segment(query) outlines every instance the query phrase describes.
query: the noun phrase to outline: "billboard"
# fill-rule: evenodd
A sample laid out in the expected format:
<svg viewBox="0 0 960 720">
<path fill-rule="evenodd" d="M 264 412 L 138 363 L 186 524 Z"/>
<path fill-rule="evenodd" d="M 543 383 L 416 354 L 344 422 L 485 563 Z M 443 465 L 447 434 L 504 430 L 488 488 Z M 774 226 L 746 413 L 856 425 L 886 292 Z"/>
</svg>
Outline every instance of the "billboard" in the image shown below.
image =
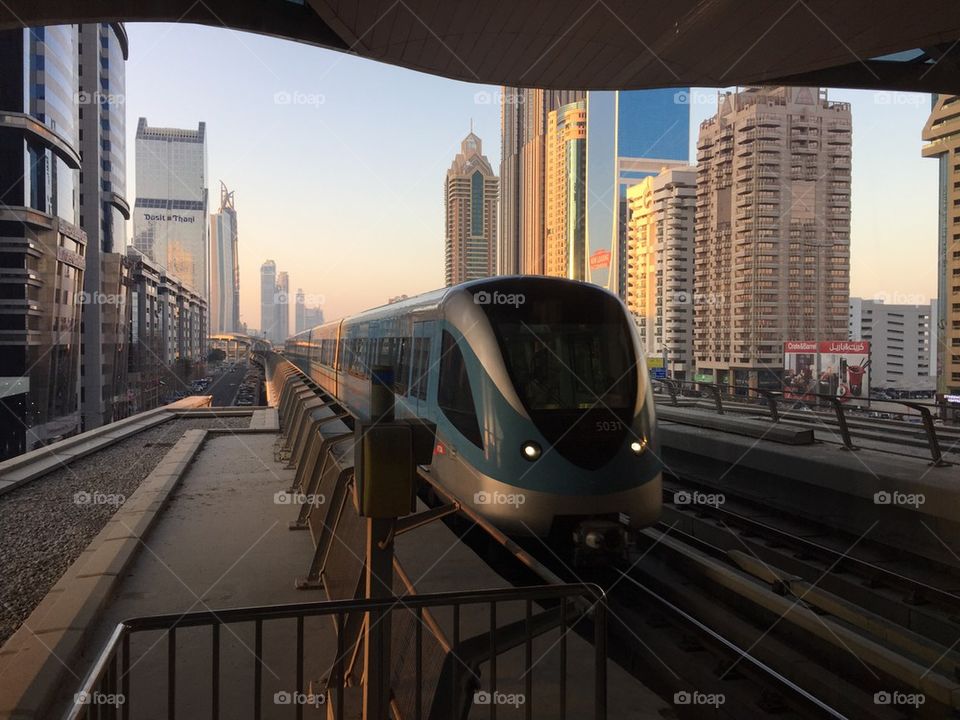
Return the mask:
<svg viewBox="0 0 960 720">
<path fill-rule="evenodd" d="M 783 393 L 786 399 L 814 401 L 817 395 L 836 397 L 842 402 L 868 400 L 870 383 L 870 343 L 866 341 L 786 341 L 784 347 Z"/>
</svg>

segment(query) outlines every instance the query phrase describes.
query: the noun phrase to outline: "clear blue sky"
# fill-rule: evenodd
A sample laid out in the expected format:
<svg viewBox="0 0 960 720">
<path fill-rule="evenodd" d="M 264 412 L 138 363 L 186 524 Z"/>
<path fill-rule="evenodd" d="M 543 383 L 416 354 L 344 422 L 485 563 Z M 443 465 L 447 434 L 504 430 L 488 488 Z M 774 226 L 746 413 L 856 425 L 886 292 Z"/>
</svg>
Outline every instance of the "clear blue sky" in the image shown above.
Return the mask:
<svg viewBox="0 0 960 720">
<path fill-rule="evenodd" d="M 151 125 L 193 127 L 206 120 L 212 209 L 216 208 L 221 178 L 235 192 L 240 231 L 241 315 L 251 328 L 259 327 L 259 265 L 268 257 L 290 273 L 290 289 L 324 296 L 326 316 L 332 318 L 385 302 L 390 295 L 419 293 L 443 285 L 443 177 L 472 121 L 494 168 L 500 161 L 498 88 L 443 79 L 286 41 L 232 31 L 187 25 L 129 23 L 130 57 L 127 68 L 128 195 L 135 197 L 133 140 L 138 116 L 146 116 Z M 936 161 L 920 159 L 920 131 L 929 111 L 929 96 L 837 90 L 829 97 L 853 103 L 853 233 L 851 294 L 923 303 L 936 293 Z M 714 113 L 716 90 L 695 90 L 693 94 L 691 144 L 700 121 Z"/>
</svg>

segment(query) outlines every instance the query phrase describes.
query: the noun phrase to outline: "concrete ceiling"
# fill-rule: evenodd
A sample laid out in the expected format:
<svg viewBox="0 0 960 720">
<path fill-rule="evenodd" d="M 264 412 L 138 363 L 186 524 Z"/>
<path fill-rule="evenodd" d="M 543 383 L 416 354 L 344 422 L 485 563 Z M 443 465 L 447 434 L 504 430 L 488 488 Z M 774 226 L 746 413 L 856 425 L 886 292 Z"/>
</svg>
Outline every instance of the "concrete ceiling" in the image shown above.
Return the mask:
<svg viewBox="0 0 960 720">
<path fill-rule="evenodd" d="M 186 22 L 233 28 L 300 41 L 425 72 L 468 81 L 528 87 L 584 89 L 781 84 L 892 89 L 960 93 L 960 3 L 955 0 L 578 0 L 305 0 L 5 0 L 0 3 L 0 28 L 105 20 Z M 877 60 L 882 56 L 916 49 L 908 60 Z"/>
</svg>

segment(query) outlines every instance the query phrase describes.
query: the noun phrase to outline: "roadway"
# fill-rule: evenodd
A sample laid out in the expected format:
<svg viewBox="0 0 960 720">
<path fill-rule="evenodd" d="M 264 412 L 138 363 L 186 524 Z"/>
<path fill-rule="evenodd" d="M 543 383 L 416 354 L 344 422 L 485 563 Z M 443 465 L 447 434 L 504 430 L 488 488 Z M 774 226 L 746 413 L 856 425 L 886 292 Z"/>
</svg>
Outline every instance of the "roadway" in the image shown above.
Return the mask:
<svg viewBox="0 0 960 720">
<path fill-rule="evenodd" d="M 232 406 L 238 389 L 244 378 L 248 368 L 248 364 L 244 362 L 239 362 L 231 369 L 214 377 L 213 383 L 199 394 L 213 395 L 212 406 L 219 407 Z"/>
</svg>

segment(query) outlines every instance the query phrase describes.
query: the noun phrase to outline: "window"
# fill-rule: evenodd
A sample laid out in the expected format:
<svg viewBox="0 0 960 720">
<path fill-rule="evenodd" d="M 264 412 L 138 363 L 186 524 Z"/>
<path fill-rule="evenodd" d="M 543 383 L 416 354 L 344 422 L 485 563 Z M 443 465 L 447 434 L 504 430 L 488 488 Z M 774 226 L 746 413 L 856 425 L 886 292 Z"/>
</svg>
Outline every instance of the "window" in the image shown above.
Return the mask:
<svg viewBox="0 0 960 720">
<path fill-rule="evenodd" d="M 438 405 L 457 430 L 473 444 L 482 449 L 483 445 L 470 384 L 463 355 L 457 342 L 449 332 L 444 331 L 442 337 L 440 369 L 438 392 Z"/>
<path fill-rule="evenodd" d="M 411 395 L 421 400 L 427 400 L 427 385 L 429 373 L 430 338 L 426 337 L 414 338 L 413 351 L 413 379 Z"/>
<path fill-rule="evenodd" d="M 397 370 L 394 381 L 395 392 L 402 395 L 407 395 L 408 391 L 408 382 L 410 370 L 411 338 L 407 337 L 398 338 L 396 366 Z"/>
</svg>

